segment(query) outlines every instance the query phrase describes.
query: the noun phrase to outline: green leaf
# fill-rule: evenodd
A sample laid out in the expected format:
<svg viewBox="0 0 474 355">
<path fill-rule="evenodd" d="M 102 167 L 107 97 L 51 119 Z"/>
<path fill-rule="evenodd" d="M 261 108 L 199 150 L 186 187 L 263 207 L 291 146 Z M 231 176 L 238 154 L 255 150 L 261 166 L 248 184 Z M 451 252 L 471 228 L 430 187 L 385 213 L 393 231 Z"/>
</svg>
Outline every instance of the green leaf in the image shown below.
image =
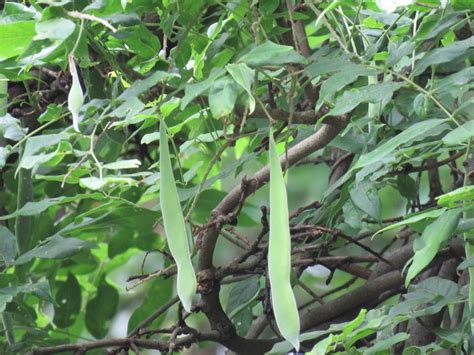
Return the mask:
<svg viewBox="0 0 474 355">
<path fill-rule="evenodd" d="M 37 0 L 36 3 L 41 4 L 46 4 L 50 6 L 57 7 L 63 6 L 67 4 L 72 2 L 74 0 Z"/>
<path fill-rule="evenodd" d="M 55 18 L 44 21 L 36 23 L 36 32 L 37 34 L 34 38 L 34 40 L 41 40 L 45 39 L 58 40 L 64 40 L 68 38 L 74 31 L 76 26 L 72 21 L 62 18 Z"/>
<path fill-rule="evenodd" d="M 61 141 L 65 141 L 69 139 L 70 135 L 66 133 L 62 133 L 58 134 L 46 134 L 28 138 L 24 150 L 17 172 L 18 172 L 19 168 L 30 169 L 35 169 L 41 164 L 48 162 L 56 156 L 57 148 Z M 56 149 L 56 152 L 47 152 L 51 149 Z"/>
<path fill-rule="evenodd" d="M 328 114 L 332 116 L 338 116 L 351 111 L 361 103 L 385 103 L 390 100 L 394 92 L 404 85 L 403 83 L 393 82 L 389 81 L 383 83 L 370 85 L 360 88 L 353 89 L 345 91 L 337 100 L 334 108 Z"/>
<path fill-rule="evenodd" d="M 356 206 L 363 211 L 373 218 L 378 222 L 381 218 L 381 204 L 380 199 L 376 190 L 374 184 L 366 180 L 359 182 L 355 183 L 355 185 L 350 191 L 350 195 L 351 199 Z"/>
<path fill-rule="evenodd" d="M 234 286 L 230 292 L 226 310 L 227 315 L 232 318 L 236 314 L 249 305 L 258 295 L 261 288 L 258 276 L 253 276 L 239 282 Z"/>
<path fill-rule="evenodd" d="M 414 101 L 413 104 L 415 113 L 420 117 L 420 118 L 425 119 L 433 108 L 434 104 L 432 100 L 427 96 L 423 93 L 421 93 L 416 96 Z"/>
<path fill-rule="evenodd" d="M 17 56 L 25 51 L 28 46 L 31 42 L 36 33 L 35 28 L 35 21 L 17 21 L 19 22 L 7 23 L 0 23 L 0 60 L 1 60 Z"/>
<path fill-rule="evenodd" d="M 57 291 L 55 297 L 56 304 L 53 323 L 60 328 L 66 328 L 74 324 L 75 321 L 81 310 L 81 288 L 75 276 L 69 272 L 66 281 L 60 282 L 57 283 Z"/>
<path fill-rule="evenodd" d="M 272 14 L 273 13 L 278 9 L 279 1 L 277 0 L 261 0 L 263 1 L 259 1 L 258 5 L 261 13 L 267 16 Z"/>
<path fill-rule="evenodd" d="M 134 310 L 128 322 L 128 329 L 127 333 L 131 332 L 155 311 L 170 301 L 173 291 L 173 279 L 171 278 L 166 279 L 161 278 L 152 280 L 148 283 L 148 288 L 142 304 Z M 150 327 L 159 327 L 166 317 L 167 312 L 164 312 L 161 316 L 155 319 L 150 325 Z"/>
<path fill-rule="evenodd" d="M 259 67 L 267 65 L 278 65 L 292 63 L 304 63 L 305 59 L 295 51 L 293 47 L 284 45 L 280 45 L 270 41 L 266 41 L 266 42 L 255 47 L 241 57 L 238 61 L 246 64 L 251 67 Z"/>
<path fill-rule="evenodd" d="M 89 190 L 96 191 L 102 189 L 107 183 L 106 179 L 102 179 L 95 177 L 87 177 L 85 178 L 81 178 L 79 181 L 80 186 L 84 188 L 91 189 Z"/>
<path fill-rule="evenodd" d="M 252 85 L 254 81 L 255 71 L 247 66 L 244 62 L 239 64 L 230 64 L 226 66 L 227 70 L 237 84 L 239 84 L 246 92 L 248 96 L 249 108 L 249 115 L 254 112 L 256 103 L 254 98 L 252 94 Z"/>
<path fill-rule="evenodd" d="M 452 235 L 452 234 L 456 229 L 460 218 L 461 212 L 457 209 L 447 211 L 425 229 L 421 237 L 424 244 L 421 249 L 415 250 L 415 254 L 409 263 L 410 265 L 406 276 L 405 285 L 407 288 L 410 283 L 433 259 L 442 246 Z"/>
<path fill-rule="evenodd" d="M 447 121 L 444 119 L 429 119 L 413 124 L 396 136 L 384 143 L 378 146 L 373 150 L 361 156 L 355 165 L 354 169 L 360 168 L 374 163 L 380 161 L 394 152 L 396 148 L 397 148 L 403 144 L 409 143 L 419 136 L 425 134 L 430 129 L 432 129 Z"/>
<path fill-rule="evenodd" d="M 11 152 L 11 149 L 8 147 L 0 147 L 0 169 L 1 169 L 5 166 L 7 159 Z"/>
<path fill-rule="evenodd" d="M 341 336 L 343 338 L 348 338 L 349 335 L 364 322 L 365 319 L 367 314 L 367 310 L 362 308 L 357 316 L 357 317 L 343 325 Z"/>
<path fill-rule="evenodd" d="M 102 338 L 106 336 L 112 319 L 117 311 L 119 299 L 119 295 L 116 289 L 106 282 L 105 278 L 102 278 L 98 287 L 96 296 L 87 303 L 85 317 L 85 323 L 88 330 L 95 338 Z"/>
<path fill-rule="evenodd" d="M 343 70 L 339 71 L 332 75 L 326 80 L 325 80 L 321 86 L 319 98 L 317 108 L 319 108 L 326 100 L 334 95 L 342 89 L 357 80 L 361 76 L 376 75 L 377 71 L 365 68 L 361 66 L 351 65 L 348 70 Z"/>
<path fill-rule="evenodd" d="M 419 42 L 437 37 L 438 36 L 451 29 L 452 27 L 461 22 L 460 19 L 464 14 L 460 12 L 445 13 L 444 11 L 442 12 L 437 12 L 423 17 L 422 22 L 414 38 L 415 41 Z"/>
<path fill-rule="evenodd" d="M 206 80 L 193 84 L 187 84 L 185 88 L 185 95 L 181 102 L 181 109 L 183 109 L 192 101 L 205 92 L 210 89 L 214 82 L 225 74 L 225 70 L 222 68 L 213 68 L 209 76 Z"/>
<path fill-rule="evenodd" d="M 224 77 L 219 79 L 213 84 L 209 93 L 209 104 L 212 114 L 214 118 L 220 118 L 229 116 L 233 111 L 237 97 L 239 92 L 239 88 L 236 83 L 232 79 L 228 77 Z"/>
<path fill-rule="evenodd" d="M 20 126 L 20 121 L 9 114 L 7 114 L 0 118 L 0 137 L 11 140 L 15 141 L 19 141 L 21 139 L 25 136 L 26 130 Z"/>
<path fill-rule="evenodd" d="M 96 244 L 71 237 L 67 238 L 64 238 L 58 235 L 56 235 L 45 241 L 43 241 L 36 247 L 18 257 L 14 264 L 19 265 L 25 264 L 34 258 L 51 259 L 62 259 L 76 254 L 87 249 L 96 248 Z"/>
<path fill-rule="evenodd" d="M 330 334 L 330 335 L 322 340 L 321 340 L 314 346 L 309 354 L 312 355 L 326 354 L 328 351 L 331 345 L 334 341 L 334 337 L 336 337 L 332 334 Z"/>
<path fill-rule="evenodd" d="M 234 316 L 232 320 L 236 327 L 236 331 L 238 335 L 242 336 L 246 336 L 245 335 L 252 324 L 254 318 L 253 317 L 252 309 L 249 307 L 245 307 Z"/>
<path fill-rule="evenodd" d="M 402 42 L 399 46 L 395 48 L 393 47 L 388 47 L 392 49 L 389 51 L 389 55 L 386 62 L 387 67 L 391 67 L 398 63 L 403 57 L 408 55 L 412 53 L 414 48 L 415 48 L 415 44 L 411 41 L 405 41 L 407 42 Z"/>
<path fill-rule="evenodd" d="M 442 138 L 443 143 L 450 146 L 455 145 L 463 144 L 468 142 L 470 138 L 474 136 L 474 121 L 469 121 L 451 131 Z"/>
<path fill-rule="evenodd" d="M 437 64 L 445 63 L 453 60 L 463 55 L 467 54 L 469 49 L 474 46 L 474 36 L 462 41 L 457 41 L 450 45 L 449 46 L 435 49 L 429 52 L 419 61 L 417 63 L 411 75 L 418 75 L 424 72 L 429 66 Z"/>
<path fill-rule="evenodd" d="M 462 262 L 458 265 L 457 269 L 459 270 L 463 270 L 474 267 L 474 256 L 471 256 L 467 258 Z"/>
<path fill-rule="evenodd" d="M 321 56 L 318 53 L 313 56 L 313 63 L 305 68 L 305 72 L 311 77 L 316 77 L 321 75 L 325 75 L 333 73 L 345 72 L 347 73 L 354 72 L 359 72 L 363 75 L 374 75 L 377 71 L 371 68 L 352 62 L 348 56 L 342 56 L 335 52 L 327 55 Z"/>
<path fill-rule="evenodd" d="M 152 132 L 154 133 L 149 133 L 144 135 L 141 140 L 141 144 L 149 144 L 151 143 L 159 140 L 159 136 L 160 136 L 159 132 Z"/>
<path fill-rule="evenodd" d="M 437 198 L 438 205 L 449 208 L 467 206 L 472 206 L 474 203 L 474 186 L 466 186 L 457 189 L 448 193 L 442 195 Z"/>
<path fill-rule="evenodd" d="M 275 344 L 269 352 L 269 354 L 278 354 L 291 352 L 291 351 L 293 347 L 288 341 L 283 341 Z M 322 330 L 307 332 L 300 335 L 300 339 L 303 343 L 303 341 L 312 340 L 319 338 L 324 335 L 328 334 L 329 330 L 330 329 L 324 331 L 320 331 Z"/>
<path fill-rule="evenodd" d="M 131 86 L 129 87 L 122 93 L 117 97 L 117 100 L 126 101 L 132 98 L 136 98 L 157 84 L 177 75 L 173 73 L 169 73 L 164 71 L 156 71 L 145 79 L 141 80 L 135 80 Z"/>
<path fill-rule="evenodd" d="M 45 278 L 41 278 L 38 282 L 25 284 L 20 286 L 16 286 L 12 285 L 7 287 L 0 288 L 0 312 L 4 311 L 7 304 L 12 301 L 15 296 L 22 293 L 31 293 L 39 298 L 51 303 L 55 303 L 54 299 L 51 296 L 50 287 L 48 282 Z"/>
<path fill-rule="evenodd" d="M 458 10 L 474 10 L 474 3 L 470 0 L 451 0 L 451 2 L 453 9 Z"/>
<path fill-rule="evenodd" d="M 429 218 L 432 219 L 437 218 L 442 215 L 447 211 L 444 207 L 440 209 L 432 209 L 414 213 L 409 215 L 409 217 L 400 222 L 395 223 L 388 226 L 377 231 L 374 235 L 375 236 L 386 231 L 397 229 L 404 226 L 416 223 Z"/>
<path fill-rule="evenodd" d="M 94 193 L 92 194 L 79 194 L 72 197 L 68 197 L 64 196 L 53 198 L 47 198 L 40 201 L 32 202 L 27 202 L 23 207 L 8 215 L 0 216 L 0 220 L 5 220 L 17 217 L 18 216 L 33 216 L 39 214 L 47 209 L 52 206 L 60 204 L 72 202 L 76 202 L 82 199 L 87 199 L 89 198 L 97 200 L 102 200 L 104 196 L 98 193 Z"/>
<path fill-rule="evenodd" d="M 130 160 L 121 160 L 116 162 L 110 163 L 103 165 L 103 168 L 112 170 L 133 169 L 140 167 L 141 163 L 138 159 L 132 159 Z"/>
<path fill-rule="evenodd" d="M 469 67 L 461 70 L 460 71 L 447 76 L 442 79 L 435 82 L 433 91 L 438 95 L 450 94 L 454 91 L 459 89 L 466 90 L 474 86 L 474 67 Z"/>
<path fill-rule="evenodd" d="M 405 332 L 401 332 L 382 340 L 378 340 L 373 346 L 364 351 L 364 354 L 377 354 L 384 351 L 391 351 L 392 347 L 398 343 L 399 343 L 408 339 L 409 335 Z"/>
<path fill-rule="evenodd" d="M 268 272 L 271 289 L 271 298 L 273 311 L 278 328 L 285 339 L 292 343 L 292 344 L 298 352 L 299 346 L 300 320 L 294 293 L 292 289 L 290 277 L 291 273 L 291 239 L 289 225 L 287 194 L 285 184 L 278 154 L 272 132 L 270 132 L 269 137 L 270 187 L 270 217 L 269 222 L 270 226 L 268 254 Z"/>
<path fill-rule="evenodd" d="M 42 113 L 38 119 L 38 122 L 42 124 L 59 119 L 60 116 L 62 112 L 62 107 L 58 105 L 54 104 L 49 104 L 46 111 Z"/>
<path fill-rule="evenodd" d="M 0 225 L 0 263 L 4 263 L 6 264 L 11 263 L 14 259 L 16 255 L 17 250 L 16 249 L 16 239 L 14 235 L 7 227 Z"/>
<path fill-rule="evenodd" d="M 402 196 L 403 196 L 409 200 L 415 200 L 417 195 L 417 189 L 415 180 L 412 178 L 407 174 L 398 174 L 397 177 L 397 184 L 398 190 Z"/>
</svg>

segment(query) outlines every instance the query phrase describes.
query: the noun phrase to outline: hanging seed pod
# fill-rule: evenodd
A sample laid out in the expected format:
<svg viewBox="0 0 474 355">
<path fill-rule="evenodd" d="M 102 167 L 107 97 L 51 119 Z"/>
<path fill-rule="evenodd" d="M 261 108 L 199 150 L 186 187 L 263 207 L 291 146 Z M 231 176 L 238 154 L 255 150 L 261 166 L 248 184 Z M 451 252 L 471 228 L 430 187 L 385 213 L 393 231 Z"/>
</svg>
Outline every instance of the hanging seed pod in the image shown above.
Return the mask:
<svg viewBox="0 0 474 355">
<path fill-rule="evenodd" d="M 160 167 L 161 171 L 160 184 L 160 202 L 168 246 L 177 266 L 177 293 L 182 303 L 184 308 L 187 312 L 191 312 L 192 298 L 196 291 L 196 287 L 197 283 L 194 269 L 192 265 L 185 223 L 178 195 L 170 158 L 168 144 L 168 138 L 164 121 L 161 121 L 160 128 Z"/>
<path fill-rule="evenodd" d="M 84 97 L 82 89 L 80 83 L 73 55 L 68 56 L 69 68 L 72 78 L 72 84 L 68 96 L 68 108 L 71 113 L 73 122 L 73 126 L 76 131 L 80 133 L 79 126 L 79 111 L 84 102 Z"/>
<path fill-rule="evenodd" d="M 286 188 L 278 155 L 271 131 L 269 139 L 270 171 L 270 225 L 268 259 L 268 271 L 271 289 L 271 298 L 273 311 L 278 328 L 282 336 L 287 340 L 298 350 L 299 346 L 300 321 L 297 306 L 292 288 L 290 279 L 291 273 L 291 240 L 289 228 L 289 219 Z"/>
</svg>

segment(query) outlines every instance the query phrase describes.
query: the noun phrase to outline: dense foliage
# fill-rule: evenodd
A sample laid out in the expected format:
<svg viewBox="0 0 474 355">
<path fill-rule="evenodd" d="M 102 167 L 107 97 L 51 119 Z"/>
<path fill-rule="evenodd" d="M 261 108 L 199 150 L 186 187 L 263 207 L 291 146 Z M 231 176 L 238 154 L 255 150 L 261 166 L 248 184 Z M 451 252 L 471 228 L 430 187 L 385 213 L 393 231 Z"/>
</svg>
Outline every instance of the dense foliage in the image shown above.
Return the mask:
<svg viewBox="0 0 474 355">
<path fill-rule="evenodd" d="M 0 299 L 1 324 L 0 353 L 101 353 L 138 352 L 153 348 L 162 352 L 214 353 L 226 349 L 236 354 L 285 353 L 295 348 L 315 354 L 335 353 L 366 354 L 426 354 L 442 350 L 449 354 L 473 353 L 474 325 L 474 187 L 474 150 L 470 141 L 474 135 L 473 0 L 374 1 L 248 0 L 38 0 L 5 2 L 0 7 Z"/>
</svg>

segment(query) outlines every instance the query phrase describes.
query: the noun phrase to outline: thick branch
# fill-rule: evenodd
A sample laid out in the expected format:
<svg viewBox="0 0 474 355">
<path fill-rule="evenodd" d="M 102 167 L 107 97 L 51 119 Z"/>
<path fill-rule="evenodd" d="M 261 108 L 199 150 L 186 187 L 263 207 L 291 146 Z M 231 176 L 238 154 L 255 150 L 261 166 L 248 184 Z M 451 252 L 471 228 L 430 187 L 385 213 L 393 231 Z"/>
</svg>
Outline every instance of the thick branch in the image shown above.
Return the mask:
<svg viewBox="0 0 474 355">
<path fill-rule="evenodd" d="M 301 317 L 301 329 L 306 330 L 326 322 L 340 315 L 375 299 L 384 292 L 399 287 L 403 284 L 403 279 L 401 273 L 398 271 L 392 271 L 368 282 L 362 286 L 322 306 L 315 307 L 307 310 Z"/>
<path fill-rule="evenodd" d="M 319 306 L 308 309 L 301 317 L 301 329 L 306 330 L 312 328 L 329 321 L 351 310 L 376 299 L 384 292 L 400 288 L 403 284 L 403 278 L 400 271 L 408 260 L 413 256 L 413 248 L 411 243 L 391 253 L 387 258 L 391 264 L 380 262 L 368 281 L 362 286 L 322 306 Z M 454 255 L 460 257 L 463 253 L 463 242 L 461 238 L 454 238 L 447 248 L 440 250 L 437 257 L 428 267 Z"/>
</svg>

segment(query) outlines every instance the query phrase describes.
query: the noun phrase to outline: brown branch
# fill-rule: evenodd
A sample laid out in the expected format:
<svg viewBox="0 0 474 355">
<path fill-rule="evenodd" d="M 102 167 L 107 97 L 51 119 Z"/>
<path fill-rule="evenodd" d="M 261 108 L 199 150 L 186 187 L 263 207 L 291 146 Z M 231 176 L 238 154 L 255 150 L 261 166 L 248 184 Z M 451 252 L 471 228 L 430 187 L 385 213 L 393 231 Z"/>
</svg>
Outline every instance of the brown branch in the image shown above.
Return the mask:
<svg viewBox="0 0 474 355">
<path fill-rule="evenodd" d="M 376 298 L 384 292 L 394 288 L 400 287 L 403 283 L 403 279 L 399 271 L 393 271 L 367 282 L 362 286 L 332 301 L 328 302 L 323 306 L 319 306 L 315 308 L 308 309 L 301 317 L 301 329 L 306 330 L 331 320 L 336 317 Z"/>
<path fill-rule="evenodd" d="M 323 105 L 317 113 L 313 110 L 304 111 L 296 112 L 298 111 L 293 112 L 292 118 L 291 120 L 293 124 L 314 124 L 323 117 L 329 112 L 329 108 Z M 282 109 L 278 108 L 268 108 L 267 110 L 273 119 L 280 121 L 289 122 L 290 113 Z M 266 118 L 266 115 L 262 108 L 256 107 L 255 111 L 252 114 L 248 115 L 248 118 Z M 339 125 L 339 121 L 334 117 L 329 117 L 324 120 L 324 124 L 333 125 Z M 245 112 L 245 108 L 240 106 L 236 106 L 235 111 L 239 116 L 243 116 Z"/>
<path fill-rule="evenodd" d="M 305 29 L 304 23 L 301 21 L 294 21 L 293 19 L 294 7 L 291 0 L 286 0 L 286 6 L 288 11 L 293 38 L 294 46 L 305 58 L 309 58 L 311 55 L 311 51 Z M 310 81 L 306 83 L 301 83 L 306 97 L 310 103 L 310 107 L 314 107 L 318 99 L 318 93 L 320 92 L 315 91 Z"/>
<path fill-rule="evenodd" d="M 361 243 L 355 239 L 349 236 L 347 236 L 341 233 L 340 233 L 336 235 L 350 242 L 358 246 L 366 251 L 376 257 L 381 261 L 388 264 L 391 264 L 389 260 L 388 260 L 378 253 L 369 247 Z"/>
<path fill-rule="evenodd" d="M 321 207 L 321 203 L 318 201 L 314 201 L 309 204 L 301 207 L 294 211 L 290 213 L 289 218 L 290 220 L 297 217 L 303 212 L 310 209 L 318 209 Z"/>
<path fill-rule="evenodd" d="M 175 304 L 176 304 L 179 300 L 177 296 L 175 296 L 167 303 L 156 310 L 153 314 L 149 316 L 144 320 L 137 326 L 128 334 L 128 337 L 132 337 L 136 336 L 140 334 L 140 330 L 151 324 L 153 321 L 159 317 Z"/>
<path fill-rule="evenodd" d="M 408 260 L 413 256 L 413 249 L 411 243 L 395 251 L 387 257 L 391 264 L 380 263 L 366 283 L 362 286 L 332 301 L 326 303 L 323 307 L 319 306 L 308 309 L 301 317 L 301 329 L 306 330 L 315 327 L 331 320 L 355 308 L 372 301 L 388 291 L 402 287 L 404 281 L 400 271 Z M 448 247 L 441 250 L 428 268 L 434 264 L 439 263 L 453 256 L 461 256 L 464 252 L 462 238 L 455 238 L 450 243 Z"/>
<path fill-rule="evenodd" d="M 159 350 L 163 352 L 167 352 L 169 347 L 169 343 L 161 340 L 149 340 L 137 339 L 128 337 L 128 338 L 105 339 L 83 343 L 69 344 L 64 344 L 55 346 L 38 348 L 32 349 L 32 355 L 47 354 L 51 354 L 65 352 L 71 352 L 84 353 L 93 349 L 118 347 L 128 349 L 137 347 L 139 348 Z M 182 337 L 176 340 L 176 346 L 180 348 L 189 346 L 197 340 L 202 341 L 214 341 L 219 342 L 220 338 L 218 332 L 208 332 L 210 333 L 202 334 L 198 333 Z"/>
<path fill-rule="evenodd" d="M 409 164 L 405 165 L 403 168 L 403 173 L 407 173 L 420 172 L 440 167 L 454 161 L 459 158 L 465 154 L 465 152 L 459 152 L 457 153 L 450 156 L 450 157 L 440 161 L 430 161 L 429 163 L 421 165 L 422 166 L 413 166 Z"/>
</svg>

